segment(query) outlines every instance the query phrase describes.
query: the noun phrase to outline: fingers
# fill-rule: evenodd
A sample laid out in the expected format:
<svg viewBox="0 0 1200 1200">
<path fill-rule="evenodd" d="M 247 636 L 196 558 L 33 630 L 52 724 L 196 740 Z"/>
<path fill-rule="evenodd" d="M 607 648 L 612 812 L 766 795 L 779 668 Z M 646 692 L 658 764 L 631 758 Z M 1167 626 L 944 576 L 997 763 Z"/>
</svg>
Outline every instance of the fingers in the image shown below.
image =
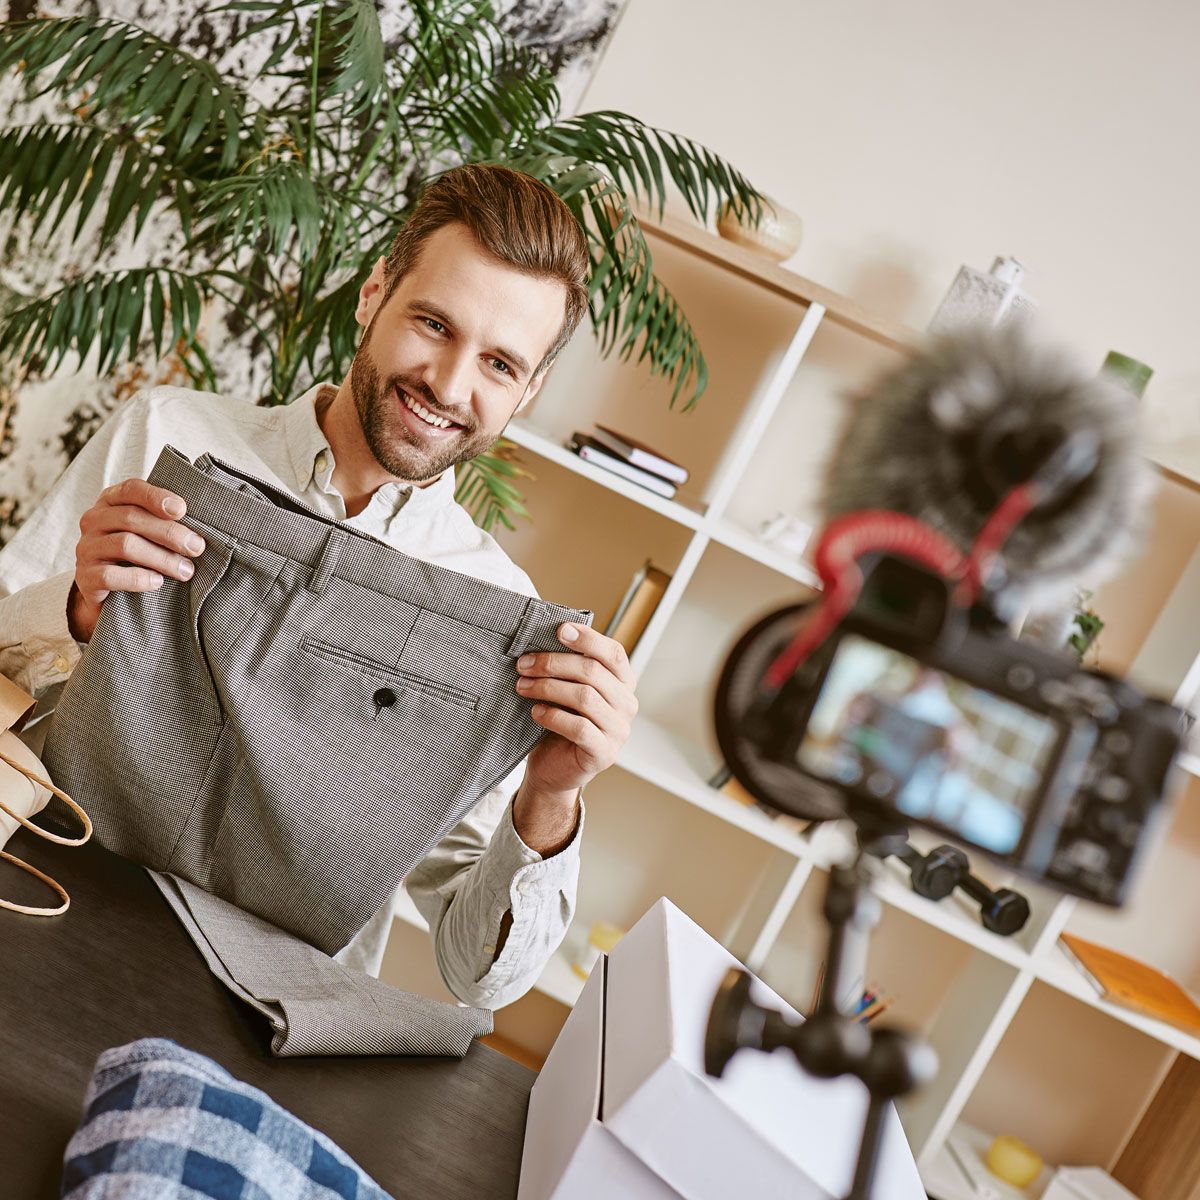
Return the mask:
<svg viewBox="0 0 1200 1200">
<path fill-rule="evenodd" d="M 88 604 L 100 605 L 111 592 L 144 592 L 157 590 L 164 582 L 163 576 L 157 572 L 140 567 L 121 566 L 113 563 L 94 563 L 77 571 L 75 582 L 80 594 Z"/>
<path fill-rule="evenodd" d="M 150 484 L 146 481 L 138 478 L 129 478 L 104 490 L 98 499 L 97 506 L 135 506 L 155 515 L 178 519 L 186 513 L 186 504 L 182 499 L 167 490 Z"/>
<path fill-rule="evenodd" d="M 603 730 L 610 730 L 615 726 L 627 723 L 625 716 L 611 705 L 599 691 L 588 684 L 547 677 L 535 677 L 523 676 L 517 682 L 517 691 L 524 697 L 547 702 L 578 713 Z"/>
<path fill-rule="evenodd" d="M 139 535 L 124 530 L 90 539 L 90 561 L 97 564 L 116 564 L 143 568 L 184 581 L 191 578 L 195 568 L 190 556 L 177 554 Z"/>
<path fill-rule="evenodd" d="M 559 627 L 558 634 L 561 641 L 580 654 L 599 661 L 619 680 L 631 689 L 636 685 L 636 679 L 629 662 L 624 646 L 619 642 L 586 625 L 574 623 L 565 623 Z"/>
<path fill-rule="evenodd" d="M 531 714 L 538 724 L 579 747 L 589 758 L 602 766 L 608 766 L 613 756 L 610 752 L 610 742 L 603 731 L 584 716 L 545 704 L 535 704 Z"/>
<path fill-rule="evenodd" d="M 87 535 L 101 539 L 113 534 L 124 533 L 175 552 L 175 556 L 195 557 L 203 551 L 205 544 L 203 537 L 182 524 L 162 519 L 139 507 L 125 505 L 121 506 L 99 506 L 89 511 L 81 522 L 81 530 Z M 143 562 L 128 555 L 118 555 L 113 561 L 123 558 L 131 562 Z"/>
<path fill-rule="evenodd" d="M 582 635 L 576 644 L 581 647 L 581 653 L 538 652 L 524 655 L 517 661 L 517 668 L 523 678 L 566 680 L 581 685 L 594 692 L 614 710 L 629 719 L 636 715 L 638 704 L 634 691 L 634 677 L 623 647 L 613 640 L 588 629 L 595 636 L 585 640 Z M 585 691 L 572 693 L 580 703 L 570 705 L 582 710 L 590 704 Z M 540 695 L 535 691 L 524 691 L 524 695 Z"/>
<path fill-rule="evenodd" d="M 76 549 L 76 587 L 86 603 L 98 607 L 112 591 L 143 592 L 160 588 L 166 576 L 187 581 L 194 572 L 193 558 L 205 550 L 204 538 L 170 517 L 183 517 L 187 507 L 181 498 L 142 479 L 129 478 L 104 490 L 94 505 L 80 519 L 81 536 Z"/>
</svg>

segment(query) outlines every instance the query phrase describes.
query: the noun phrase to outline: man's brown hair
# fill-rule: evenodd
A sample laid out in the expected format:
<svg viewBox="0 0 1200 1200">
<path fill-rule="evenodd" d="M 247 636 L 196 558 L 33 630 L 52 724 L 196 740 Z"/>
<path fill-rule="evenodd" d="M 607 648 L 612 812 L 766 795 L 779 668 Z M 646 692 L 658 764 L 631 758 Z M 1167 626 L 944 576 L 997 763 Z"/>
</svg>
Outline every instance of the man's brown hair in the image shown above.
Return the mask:
<svg viewBox="0 0 1200 1200">
<path fill-rule="evenodd" d="M 590 264 L 585 236 L 569 207 L 551 188 L 530 176 L 496 164 L 467 164 L 443 173 L 425 189 L 415 209 L 392 243 L 386 259 L 384 301 L 390 297 L 404 275 L 415 266 L 425 241 L 440 227 L 456 222 L 465 224 L 480 247 L 498 260 L 524 273 L 561 282 L 566 290 L 564 321 L 556 340 L 534 372 L 545 371 L 572 336 L 586 310 Z"/>
</svg>

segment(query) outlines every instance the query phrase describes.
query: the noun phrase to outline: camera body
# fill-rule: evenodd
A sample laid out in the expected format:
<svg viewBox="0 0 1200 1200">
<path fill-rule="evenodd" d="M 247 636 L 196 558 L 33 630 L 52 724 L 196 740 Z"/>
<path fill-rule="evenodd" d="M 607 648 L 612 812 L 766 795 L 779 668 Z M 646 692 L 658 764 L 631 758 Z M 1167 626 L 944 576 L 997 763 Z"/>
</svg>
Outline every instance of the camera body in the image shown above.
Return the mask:
<svg viewBox="0 0 1200 1200">
<path fill-rule="evenodd" d="M 862 560 L 865 581 L 854 607 L 774 695 L 751 704 L 740 729 L 743 762 L 748 738 L 754 747 L 751 791 L 769 791 L 767 802 L 802 816 L 827 817 L 835 795 L 845 814 L 881 827 L 915 824 L 945 833 L 1054 888 L 1108 904 L 1121 904 L 1147 827 L 1158 808 L 1183 735 L 1183 714 L 1165 702 L 1146 697 L 1125 681 L 1082 668 L 1070 657 L 1012 637 L 990 608 L 955 606 L 950 582 L 904 559 L 882 555 Z"/>
</svg>

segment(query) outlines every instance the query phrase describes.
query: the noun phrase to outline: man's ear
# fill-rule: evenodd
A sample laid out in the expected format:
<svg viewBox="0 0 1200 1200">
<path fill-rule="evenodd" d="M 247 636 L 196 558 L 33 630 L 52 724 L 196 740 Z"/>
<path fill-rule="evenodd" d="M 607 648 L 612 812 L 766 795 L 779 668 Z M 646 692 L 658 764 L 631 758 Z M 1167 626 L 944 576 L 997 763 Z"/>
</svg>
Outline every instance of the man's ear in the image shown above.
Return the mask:
<svg viewBox="0 0 1200 1200">
<path fill-rule="evenodd" d="M 369 275 L 360 288 L 358 304 L 355 311 L 355 321 L 364 328 L 368 325 L 382 303 L 384 292 L 386 258 L 382 256 L 375 262 Z"/>
</svg>

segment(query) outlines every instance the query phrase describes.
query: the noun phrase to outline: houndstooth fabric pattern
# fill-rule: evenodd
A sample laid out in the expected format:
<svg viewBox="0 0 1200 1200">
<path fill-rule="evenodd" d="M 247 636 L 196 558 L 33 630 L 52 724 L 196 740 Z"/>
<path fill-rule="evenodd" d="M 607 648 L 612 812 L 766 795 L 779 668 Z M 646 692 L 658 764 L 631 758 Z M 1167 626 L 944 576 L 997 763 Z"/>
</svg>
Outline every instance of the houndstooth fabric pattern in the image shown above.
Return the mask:
<svg viewBox="0 0 1200 1200">
<path fill-rule="evenodd" d="M 214 975 L 232 992 L 265 1017 L 272 1027 L 272 1053 L 282 1057 L 309 1055 L 466 1055 L 473 1039 L 493 1032 L 492 1013 L 486 1009 L 451 1005 L 396 989 L 361 971 L 345 967 L 299 939 L 182 880 L 150 872 Z"/>
<path fill-rule="evenodd" d="M 238 1080 L 212 1060 L 166 1039 L 147 1038 L 101 1053 L 86 1092 L 83 1119 L 66 1148 L 61 1193 L 67 1200 L 156 1200 L 202 1197 L 214 1200 L 388 1200 L 388 1195 L 334 1142 L 287 1111 L 260 1090 Z"/>
<path fill-rule="evenodd" d="M 341 949 L 393 893 L 403 877 L 483 795 L 528 754 L 544 731 L 531 718 L 532 701 L 517 695 L 515 659 L 528 650 L 564 650 L 555 633 L 562 621 L 591 624 L 592 613 L 542 601 L 413 557 L 312 510 L 275 488 L 205 455 L 194 464 L 167 446 L 148 478 L 188 502 L 184 522 L 207 540 L 190 581 L 167 580 L 157 592 L 110 594 L 86 653 L 63 690 L 45 745 L 44 760 L 56 782 L 85 804 L 100 843 L 157 871 L 178 877 L 331 955 Z"/>
</svg>

